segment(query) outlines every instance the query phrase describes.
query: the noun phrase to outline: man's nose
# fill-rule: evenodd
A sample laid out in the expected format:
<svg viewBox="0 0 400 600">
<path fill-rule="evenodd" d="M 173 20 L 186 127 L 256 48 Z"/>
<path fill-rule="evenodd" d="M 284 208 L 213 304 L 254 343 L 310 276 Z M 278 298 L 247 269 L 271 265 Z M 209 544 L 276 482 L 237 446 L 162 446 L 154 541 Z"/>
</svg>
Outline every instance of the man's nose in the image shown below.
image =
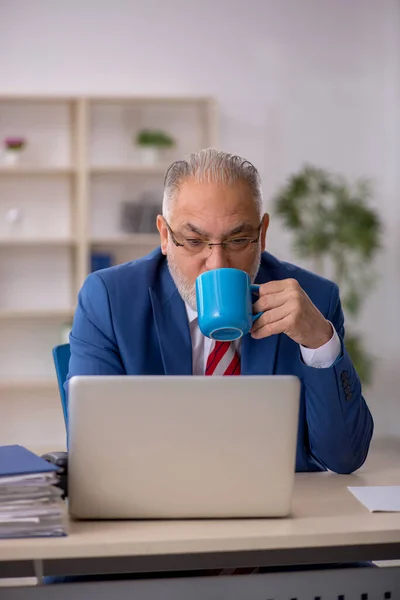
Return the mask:
<svg viewBox="0 0 400 600">
<path fill-rule="evenodd" d="M 211 270 L 221 268 L 225 268 L 229 266 L 229 262 L 227 258 L 226 254 L 221 245 L 215 245 L 207 250 L 208 254 L 207 258 L 205 261 L 205 265 L 208 270 Z"/>
</svg>

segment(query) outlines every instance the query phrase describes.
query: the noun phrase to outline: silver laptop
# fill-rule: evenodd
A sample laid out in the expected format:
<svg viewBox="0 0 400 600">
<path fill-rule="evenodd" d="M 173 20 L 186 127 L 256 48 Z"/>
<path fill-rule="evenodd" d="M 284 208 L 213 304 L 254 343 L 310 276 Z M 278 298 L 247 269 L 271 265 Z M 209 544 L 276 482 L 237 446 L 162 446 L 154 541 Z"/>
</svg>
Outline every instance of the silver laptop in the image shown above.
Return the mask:
<svg viewBox="0 0 400 600">
<path fill-rule="evenodd" d="M 290 514 L 294 478 L 300 389 L 300 380 L 292 376 L 208 377 L 182 376 L 137 377 L 128 376 L 79 376 L 71 379 L 69 386 L 69 505 L 72 517 L 87 519 L 134 519 L 281 517 Z"/>
</svg>

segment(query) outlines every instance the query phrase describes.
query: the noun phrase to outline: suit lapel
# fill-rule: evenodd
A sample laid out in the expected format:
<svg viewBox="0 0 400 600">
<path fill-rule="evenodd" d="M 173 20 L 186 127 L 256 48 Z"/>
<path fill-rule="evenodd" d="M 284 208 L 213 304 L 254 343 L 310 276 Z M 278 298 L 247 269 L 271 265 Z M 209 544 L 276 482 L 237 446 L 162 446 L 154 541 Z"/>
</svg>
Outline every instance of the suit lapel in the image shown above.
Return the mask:
<svg viewBox="0 0 400 600">
<path fill-rule="evenodd" d="M 241 356 L 241 375 L 271 375 L 274 373 L 275 361 L 279 337 L 279 335 L 275 335 L 258 340 L 253 339 L 249 334 L 242 339 Z"/>
<path fill-rule="evenodd" d="M 155 287 L 149 290 L 151 299 L 155 324 L 164 368 L 166 375 L 192 375 L 192 349 L 190 332 L 185 305 L 170 275 L 166 260 L 161 267 L 160 277 Z"/>
</svg>

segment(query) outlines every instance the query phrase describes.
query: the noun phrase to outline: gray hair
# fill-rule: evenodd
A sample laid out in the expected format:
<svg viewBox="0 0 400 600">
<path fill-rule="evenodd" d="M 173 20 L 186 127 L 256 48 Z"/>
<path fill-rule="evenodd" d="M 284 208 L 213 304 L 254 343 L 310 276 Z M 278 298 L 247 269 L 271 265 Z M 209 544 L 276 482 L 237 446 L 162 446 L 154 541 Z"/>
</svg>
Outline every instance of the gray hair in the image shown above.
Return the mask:
<svg viewBox="0 0 400 600">
<path fill-rule="evenodd" d="M 173 204 L 181 186 L 187 179 L 192 178 L 199 182 L 210 182 L 228 185 L 232 185 L 238 180 L 244 181 L 249 187 L 259 214 L 260 220 L 263 212 L 263 200 L 260 175 L 257 169 L 247 160 L 241 157 L 211 148 L 207 148 L 190 155 L 187 160 L 180 160 L 173 163 L 167 171 L 164 182 L 164 189 L 162 211 L 164 218 L 169 221 Z"/>
</svg>

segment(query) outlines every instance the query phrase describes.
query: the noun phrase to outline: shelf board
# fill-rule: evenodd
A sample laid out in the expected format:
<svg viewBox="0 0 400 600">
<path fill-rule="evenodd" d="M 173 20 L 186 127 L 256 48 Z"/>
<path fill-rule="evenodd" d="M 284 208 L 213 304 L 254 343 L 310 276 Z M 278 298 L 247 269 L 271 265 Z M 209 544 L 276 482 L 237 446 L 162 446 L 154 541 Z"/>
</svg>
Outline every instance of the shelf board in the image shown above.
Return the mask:
<svg viewBox="0 0 400 600">
<path fill-rule="evenodd" d="M 0 247 L 34 247 L 63 246 L 70 246 L 75 244 L 75 240 L 72 238 L 27 238 L 19 237 L 21 238 L 14 237 L 16 238 L 0 238 Z"/>
<path fill-rule="evenodd" d="M 208 103 L 215 102 L 215 98 L 211 96 L 197 96 L 193 95 L 171 96 L 173 95 L 157 96 L 122 95 L 120 96 L 97 95 L 90 96 L 80 95 L 74 96 L 64 95 L 20 95 L 2 94 L 0 97 L 0 103 L 7 103 L 14 102 L 27 104 L 32 103 L 43 103 L 48 104 L 57 103 L 75 103 L 81 101 L 85 101 L 91 104 L 119 104 L 123 103 L 136 104 L 163 104 L 182 105 Z"/>
<path fill-rule="evenodd" d="M 128 164 L 126 165 L 97 165 L 91 166 L 89 170 L 91 174 L 96 175 L 128 174 L 143 175 L 164 175 L 170 164 L 143 165 L 141 164 Z"/>
<path fill-rule="evenodd" d="M 90 240 L 91 245 L 102 246 L 140 246 L 144 245 L 153 246 L 158 246 L 160 243 L 160 238 L 158 234 L 146 234 L 134 233 L 129 235 L 123 235 L 107 237 L 95 237 Z"/>
<path fill-rule="evenodd" d="M 161 104 L 184 105 L 207 103 L 214 102 L 214 98 L 210 96 L 183 96 L 185 95 L 179 96 L 166 95 L 164 96 L 91 96 L 89 100 L 91 104 L 118 104 L 123 103 L 136 104 Z"/>
<path fill-rule="evenodd" d="M 51 310 L 53 309 L 45 310 L 42 309 L 38 310 L 33 309 L 27 310 L 0 310 L 0 321 L 22 320 L 55 320 L 57 321 L 67 319 L 72 319 L 74 313 L 74 309 L 61 309 Z"/>
<path fill-rule="evenodd" d="M 27 166 L 9 166 L 0 164 L 0 176 L 51 176 L 70 175 L 74 173 L 75 169 L 71 167 Z"/>
<path fill-rule="evenodd" d="M 8 94 L 2 94 L 0 97 L 0 102 L 4 102 L 7 103 L 11 102 L 26 103 L 26 104 L 33 103 L 67 103 L 76 101 L 81 98 L 78 96 L 73 96 L 51 95 L 53 94 L 45 95 L 24 95 L 18 94 L 14 95 Z"/>
<path fill-rule="evenodd" d="M 25 379 L 22 378 L 18 379 L 0 379 L 0 391 L 27 391 L 34 390 L 32 391 L 43 390 L 57 390 L 57 382 L 56 378 L 30 379 Z"/>
</svg>

